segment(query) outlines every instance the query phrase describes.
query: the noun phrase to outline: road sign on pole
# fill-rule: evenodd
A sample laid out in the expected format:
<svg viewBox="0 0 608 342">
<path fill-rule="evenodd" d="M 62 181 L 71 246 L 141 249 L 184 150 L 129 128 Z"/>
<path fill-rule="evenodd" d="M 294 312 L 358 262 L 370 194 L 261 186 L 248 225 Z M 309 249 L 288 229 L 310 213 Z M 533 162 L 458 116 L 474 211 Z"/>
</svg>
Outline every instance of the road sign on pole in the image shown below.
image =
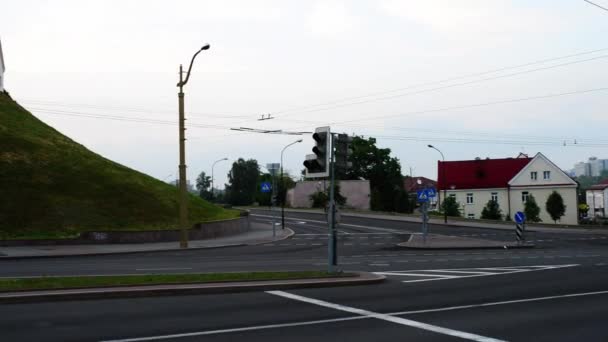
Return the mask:
<svg viewBox="0 0 608 342">
<path fill-rule="evenodd" d="M 436 190 L 433 188 L 430 188 L 426 189 L 426 190 L 428 198 L 435 198 L 437 194 Z"/>
<path fill-rule="evenodd" d="M 426 189 L 424 190 L 418 190 L 417 193 L 417 198 L 418 202 L 428 202 L 429 198 L 428 194 Z"/>
<path fill-rule="evenodd" d="M 523 212 L 519 211 L 514 215 L 514 217 L 516 224 L 516 237 L 518 244 L 521 244 L 524 240 L 525 242 L 525 215 Z"/>
<path fill-rule="evenodd" d="M 261 192 L 264 193 L 270 193 L 272 190 L 272 186 L 270 182 L 265 182 L 261 183 Z"/>
</svg>

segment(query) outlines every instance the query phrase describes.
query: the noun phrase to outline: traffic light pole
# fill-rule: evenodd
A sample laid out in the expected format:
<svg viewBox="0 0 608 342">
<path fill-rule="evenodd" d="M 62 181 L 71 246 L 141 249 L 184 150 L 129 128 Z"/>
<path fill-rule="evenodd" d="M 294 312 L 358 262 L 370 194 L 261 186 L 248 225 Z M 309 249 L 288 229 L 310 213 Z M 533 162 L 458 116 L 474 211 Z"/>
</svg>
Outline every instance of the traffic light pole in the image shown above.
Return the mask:
<svg viewBox="0 0 608 342">
<path fill-rule="evenodd" d="M 331 145 L 330 151 L 330 189 L 329 208 L 330 212 L 329 225 L 328 252 L 328 272 L 333 273 L 337 264 L 337 241 L 335 225 L 336 208 L 335 203 L 335 161 L 334 142 L 335 142 L 333 134 L 329 131 L 329 137 Z"/>
</svg>

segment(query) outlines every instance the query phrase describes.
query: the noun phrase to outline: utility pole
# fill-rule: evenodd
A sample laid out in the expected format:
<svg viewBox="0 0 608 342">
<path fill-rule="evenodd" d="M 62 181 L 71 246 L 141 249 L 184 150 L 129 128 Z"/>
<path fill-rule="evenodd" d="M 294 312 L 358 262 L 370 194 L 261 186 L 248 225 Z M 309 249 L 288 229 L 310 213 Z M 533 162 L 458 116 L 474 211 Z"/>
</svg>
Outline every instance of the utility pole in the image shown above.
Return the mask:
<svg viewBox="0 0 608 342">
<path fill-rule="evenodd" d="M 215 200 L 214 185 L 214 169 L 215 165 L 219 162 L 228 160 L 228 158 L 224 158 L 217 160 L 212 164 L 212 168 L 211 185 L 211 196 L 213 200 Z"/>
<path fill-rule="evenodd" d="M 185 154 L 185 122 L 183 86 L 188 82 L 195 57 L 202 51 L 210 48 L 208 44 L 204 46 L 193 55 L 185 80 L 183 78 L 183 68 L 181 63 L 179 69 L 179 82 L 177 85 L 179 88 L 178 98 L 179 112 L 179 157 L 180 161 L 179 168 L 179 212 L 180 240 L 180 248 L 188 248 L 188 214 L 186 169 Z"/>
<path fill-rule="evenodd" d="M 428 147 L 434 149 L 439 152 L 442 158 L 443 164 L 444 162 L 442 169 L 442 176 L 443 182 L 446 184 L 442 184 L 443 188 L 443 200 L 445 204 L 445 202 L 447 198 L 447 181 L 445 177 L 445 168 L 446 168 L 444 155 L 441 151 L 432 145 L 429 144 Z M 447 223 L 447 211 L 445 207 L 444 209 L 444 223 L 448 224 Z M 441 199 L 440 197 L 439 203 L 441 203 Z"/>
<path fill-rule="evenodd" d="M 281 195 L 284 189 L 283 188 L 284 184 L 283 173 L 283 156 L 284 152 L 288 147 L 297 143 L 301 143 L 304 139 L 298 139 L 298 140 L 287 145 L 282 149 L 281 153 L 280 166 L 279 195 Z M 281 200 L 281 228 L 284 229 L 285 227 L 284 206 L 285 208 L 285 196 Z"/>
<path fill-rule="evenodd" d="M 334 135 L 329 130 L 328 138 L 330 141 L 330 178 L 330 196 L 329 200 L 330 218 L 329 227 L 330 235 L 328 243 L 328 248 L 329 258 L 328 269 L 329 273 L 335 272 L 335 267 L 337 264 L 337 241 L 335 225 L 335 216 L 336 212 L 335 203 L 335 195 L 334 191 L 335 185 L 335 170 Z"/>
</svg>

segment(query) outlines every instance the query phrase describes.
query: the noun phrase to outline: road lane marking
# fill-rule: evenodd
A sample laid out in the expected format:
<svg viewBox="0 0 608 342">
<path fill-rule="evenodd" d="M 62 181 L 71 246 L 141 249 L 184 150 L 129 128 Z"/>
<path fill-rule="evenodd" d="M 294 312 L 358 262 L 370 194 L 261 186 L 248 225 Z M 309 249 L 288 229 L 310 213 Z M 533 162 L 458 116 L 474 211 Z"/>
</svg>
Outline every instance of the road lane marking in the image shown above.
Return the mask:
<svg viewBox="0 0 608 342">
<path fill-rule="evenodd" d="M 407 315 L 425 313 L 446 311 L 475 308 L 493 306 L 530 302 L 550 300 L 554 299 L 571 298 L 598 295 L 608 294 L 608 291 L 597 291 L 591 292 L 569 294 L 522 299 L 494 302 L 448 307 L 431 309 L 427 309 L 411 311 L 406 311 L 389 313 L 386 315 Z"/>
<path fill-rule="evenodd" d="M 526 272 L 556 269 L 568 267 L 579 266 L 578 264 L 569 264 L 565 265 L 552 265 L 509 267 L 477 268 L 440 269 L 420 270 L 391 271 L 383 272 L 374 272 L 375 274 L 400 277 L 425 277 L 424 279 L 404 280 L 401 282 L 405 283 L 409 283 L 453 279 L 458 279 L 476 277 L 510 274 Z M 445 272 L 450 272 L 455 273 L 462 272 L 462 275 L 446 275 Z M 420 262 L 422 260 L 416 260 Z"/>
<path fill-rule="evenodd" d="M 179 268 L 173 267 L 168 267 L 166 268 L 144 268 L 134 269 L 137 271 L 161 271 L 178 270 L 192 270 L 192 268 L 188 267 Z"/>
<path fill-rule="evenodd" d="M 474 341 L 487 342 L 498 342 L 502 340 L 492 338 L 465 332 L 442 327 L 412 320 L 366 310 L 328 302 L 308 297 L 298 295 L 282 291 L 267 291 L 266 293 L 286 298 L 320 306 L 337 310 L 356 314 L 365 317 L 373 318 L 411 327 L 425 330 L 445 335 L 457 337 Z"/>
</svg>

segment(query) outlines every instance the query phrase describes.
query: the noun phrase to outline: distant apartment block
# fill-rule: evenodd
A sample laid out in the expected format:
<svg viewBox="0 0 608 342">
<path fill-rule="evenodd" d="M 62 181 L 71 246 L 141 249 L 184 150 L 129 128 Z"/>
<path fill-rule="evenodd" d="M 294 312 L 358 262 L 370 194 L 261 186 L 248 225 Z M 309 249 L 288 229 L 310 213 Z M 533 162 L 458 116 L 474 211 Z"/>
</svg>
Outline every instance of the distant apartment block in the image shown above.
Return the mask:
<svg viewBox="0 0 608 342">
<path fill-rule="evenodd" d="M 578 177 L 583 176 L 588 176 L 599 177 L 604 170 L 608 170 L 608 159 L 599 159 L 596 157 L 590 157 L 587 162 L 580 162 L 575 164 L 573 171 L 574 176 Z"/>
</svg>

